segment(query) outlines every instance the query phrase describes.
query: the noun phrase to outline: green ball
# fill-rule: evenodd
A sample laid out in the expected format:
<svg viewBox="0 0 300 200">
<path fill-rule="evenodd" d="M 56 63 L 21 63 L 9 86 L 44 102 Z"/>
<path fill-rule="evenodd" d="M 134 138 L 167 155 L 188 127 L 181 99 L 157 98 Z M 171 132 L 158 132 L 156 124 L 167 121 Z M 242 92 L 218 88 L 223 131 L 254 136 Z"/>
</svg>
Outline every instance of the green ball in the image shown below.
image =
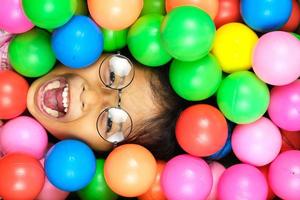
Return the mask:
<svg viewBox="0 0 300 200">
<path fill-rule="evenodd" d="M 160 37 L 160 32 L 159 30 L 164 17 L 162 15 L 152 14 L 143 16 L 136 21 L 130 28 L 128 33 L 128 37 L 127 41 L 129 50 L 135 59 L 144 65 L 154 67 L 163 65 L 170 61 L 173 58 L 163 49 Z"/>
<path fill-rule="evenodd" d="M 29 77 L 38 77 L 47 74 L 53 67 L 55 65 L 56 59 L 55 55 L 51 47 L 51 38 L 50 34 L 45 30 L 35 28 L 29 31 L 15 36 L 10 43 L 8 51 L 8 55 L 10 62 L 12 66 L 16 71 L 24 76 Z"/>
<path fill-rule="evenodd" d="M 32 23 L 39 27 L 46 29 L 51 29 L 59 27 L 63 25 L 71 19 L 74 14 L 77 7 L 77 0 L 22 0 L 23 9 L 26 15 L 30 20 Z"/>
<path fill-rule="evenodd" d="M 264 115 L 267 109 L 269 104 L 270 96 L 268 88 L 266 84 L 259 79 L 257 77 L 254 73 L 247 71 L 242 71 L 233 73 L 228 76 L 222 81 L 219 89 L 217 93 L 217 102 L 220 109 L 226 117 L 226 118 L 235 123 L 240 124 L 244 124 L 251 123 L 257 120 Z"/>
<path fill-rule="evenodd" d="M 170 82 L 172 87 L 178 95 L 187 100 L 192 101 L 197 101 L 206 99 L 213 95 L 217 90 L 221 82 L 222 78 L 222 71 L 220 66 L 218 62 L 214 56 L 209 54 L 201 59 L 195 61 L 189 62 L 180 61 L 176 59 L 172 61 L 169 73 L 170 78 Z"/>
<path fill-rule="evenodd" d="M 77 6 L 75 11 L 75 15 L 88 15 L 88 11 L 87 4 L 86 0 L 77 0 Z"/>
<path fill-rule="evenodd" d="M 166 13 L 165 6 L 165 0 L 144 0 L 144 3 L 143 8 L 141 12 L 141 15 L 154 14 L 166 15 L 164 14 Z"/>
<path fill-rule="evenodd" d="M 104 175 L 104 162 L 106 162 L 102 159 L 97 159 L 96 164 L 96 170 L 95 175 L 89 184 L 85 187 L 77 192 L 77 193 L 82 200 L 94 200 L 98 199 L 109 200 L 116 200 L 119 196 L 113 192 L 108 186 L 105 180 Z"/>
<path fill-rule="evenodd" d="M 296 33 L 292 33 L 299 41 L 300 39 L 300 35 Z"/>
<path fill-rule="evenodd" d="M 127 45 L 127 37 L 128 29 L 120 30 L 110 30 L 102 28 L 102 30 L 104 41 L 104 51 L 108 52 L 112 52 L 121 49 Z"/>
<path fill-rule="evenodd" d="M 212 48 L 216 30 L 214 23 L 209 15 L 205 12 L 199 8 L 192 6 L 182 6 L 172 9 L 166 16 L 163 21 L 161 28 L 161 37 L 162 43 L 167 52 L 175 58 L 179 60 L 186 61 L 194 61 L 200 59 L 208 54 Z"/>
</svg>

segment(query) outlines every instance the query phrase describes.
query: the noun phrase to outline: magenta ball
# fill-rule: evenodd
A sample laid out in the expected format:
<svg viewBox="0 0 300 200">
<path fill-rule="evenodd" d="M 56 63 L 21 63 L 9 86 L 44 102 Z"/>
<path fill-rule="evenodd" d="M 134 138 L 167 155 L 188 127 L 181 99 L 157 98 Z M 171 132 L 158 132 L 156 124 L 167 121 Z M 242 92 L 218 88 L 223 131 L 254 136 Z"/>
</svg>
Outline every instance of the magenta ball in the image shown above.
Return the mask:
<svg viewBox="0 0 300 200">
<path fill-rule="evenodd" d="M 219 181 L 218 188 L 218 198 L 216 199 L 223 200 L 242 200 L 240 199 L 267 200 L 268 188 L 267 182 L 263 174 L 255 167 L 251 165 L 245 164 L 238 164 L 232 166 L 225 170 L 221 177 Z"/>
<path fill-rule="evenodd" d="M 213 162 L 209 164 L 209 166 L 211 170 L 213 178 L 213 185 L 210 193 L 206 200 L 216 200 L 217 198 L 217 186 L 219 182 L 219 180 L 221 176 L 225 170 L 226 168 L 221 164 L 217 162 Z"/>
<path fill-rule="evenodd" d="M 29 20 L 24 13 L 22 6 L 22 0 L 1 0 L 0 13 L 0 29 L 2 29 L 10 33 L 22 33 L 27 31 L 34 27 L 34 26 Z"/>
<path fill-rule="evenodd" d="M 185 154 L 174 157 L 169 161 L 168 161 L 162 173 L 161 178 L 161 185 L 165 195 L 168 200 L 199 200 L 206 199 L 210 192 L 212 187 L 212 174 L 210 169 L 207 163 L 203 159 L 189 155 Z"/>
<path fill-rule="evenodd" d="M 278 127 L 270 120 L 264 117 L 263 117 L 258 120 L 254 122 L 249 124 L 237 125 L 234 129 L 232 136 L 232 148 L 234 153 L 238 159 L 245 163 L 251 164 L 257 166 L 263 166 L 268 164 L 272 162 L 280 152 L 282 141 L 281 133 Z"/>
<path fill-rule="evenodd" d="M 0 146 L 2 146 L 2 150 L 4 154 L 12 153 L 14 152 L 25 153 L 30 155 L 37 159 L 41 159 L 43 156 L 47 147 L 48 139 L 47 134 L 45 130 L 41 124 L 34 119 L 30 117 L 24 116 L 20 116 L 9 121 L 4 125 L 2 131 L 0 135 Z"/>
<path fill-rule="evenodd" d="M 297 80 L 292 83 L 284 86 L 277 86 L 273 88 L 272 87 L 270 98 L 270 104 L 268 108 L 268 113 L 271 119 L 276 125 L 285 130 L 290 131 L 300 131 L 300 80 Z"/>
<path fill-rule="evenodd" d="M 300 65 L 299 67 L 300 59 L 299 53 L 300 51 L 300 43 L 298 39 L 291 34 L 287 32 L 279 31 L 273 31 L 275 32 L 270 32 L 262 36 L 259 40 L 254 50 L 253 57 L 253 69 L 257 76 L 265 82 L 272 85 L 285 85 L 290 83 L 294 81 L 299 77 L 300 73 Z"/>
<path fill-rule="evenodd" d="M 63 191 L 57 188 L 51 184 L 47 177 L 45 177 L 45 182 L 43 187 L 39 194 L 35 199 L 36 200 L 65 200 L 69 194 L 69 192 Z M 40 162 L 44 168 L 44 159 L 40 160 Z"/>
<path fill-rule="evenodd" d="M 278 196 L 283 199 L 292 200 L 296 200 L 300 199 L 300 151 L 298 150 L 292 150 L 281 153 L 274 161 L 270 166 L 269 171 L 269 182 L 272 189 L 274 193 Z"/>
</svg>

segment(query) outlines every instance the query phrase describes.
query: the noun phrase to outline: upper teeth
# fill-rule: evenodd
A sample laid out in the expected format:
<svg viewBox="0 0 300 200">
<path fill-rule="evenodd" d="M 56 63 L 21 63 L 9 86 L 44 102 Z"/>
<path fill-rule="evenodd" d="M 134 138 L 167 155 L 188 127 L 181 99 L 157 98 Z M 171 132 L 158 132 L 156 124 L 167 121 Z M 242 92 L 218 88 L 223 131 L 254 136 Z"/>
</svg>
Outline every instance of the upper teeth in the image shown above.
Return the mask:
<svg viewBox="0 0 300 200">
<path fill-rule="evenodd" d="M 68 102 L 69 104 L 68 100 L 68 96 L 69 92 L 68 93 L 69 87 L 68 89 L 68 85 L 67 83 L 66 87 L 64 87 L 62 95 L 63 99 L 63 101 L 64 111 L 67 112 L 68 110 Z"/>
</svg>

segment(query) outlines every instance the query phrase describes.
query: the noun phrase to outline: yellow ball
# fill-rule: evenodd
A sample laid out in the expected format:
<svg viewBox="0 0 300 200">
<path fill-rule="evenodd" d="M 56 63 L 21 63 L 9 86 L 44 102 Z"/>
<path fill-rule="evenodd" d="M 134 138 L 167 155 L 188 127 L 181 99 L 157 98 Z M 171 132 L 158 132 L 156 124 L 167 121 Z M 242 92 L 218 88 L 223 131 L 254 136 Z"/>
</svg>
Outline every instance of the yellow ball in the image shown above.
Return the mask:
<svg viewBox="0 0 300 200">
<path fill-rule="evenodd" d="M 245 25 L 241 23 L 229 23 L 222 26 L 217 30 L 212 52 L 217 58 L 221 66 L 223 71 L 227 73 L 232 73 L 238 71 L 247 70 L 251 68 L 252 64 L 252 53 L 255 46 L 258 40 L 258 37 L 255 32 Z"/>
</svg>

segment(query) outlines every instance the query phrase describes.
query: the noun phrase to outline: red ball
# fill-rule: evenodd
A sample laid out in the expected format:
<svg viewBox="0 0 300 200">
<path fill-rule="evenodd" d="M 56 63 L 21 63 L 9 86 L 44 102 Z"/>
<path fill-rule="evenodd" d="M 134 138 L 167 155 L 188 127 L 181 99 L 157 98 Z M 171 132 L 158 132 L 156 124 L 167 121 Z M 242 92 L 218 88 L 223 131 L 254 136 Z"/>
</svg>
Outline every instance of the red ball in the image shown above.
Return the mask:
<svg viewBox="0 0 300 200">
<path fill-rule="evenodd" d="M 284 31 L 292 32 L 296 30 L 300 22 L 300 6 L 298 2 L 296 1 L 298 0 L 294 0 L 292 1 L 293 5 L 292 3 L 293 8 L 292 6 L 292 11 L 288 21 L 287 20 L 286 24 L 280 29 Z"/>
<path fill-rule="evenodd" d="M 42 166 L 39 161 L 28 155 L 24 154 L 17 153 L 13 153 L 5 156 L 0 160 L 0 196 L 6 199 L 35 199 L 41 190 L 44 184 L 44 171 Z"/>
<path fill-rule="evenodd" d="M 202 157 L 209 156 L 215 153 L 221 149 L 225 145 L 228 135 L 228 130 L 227 123 L 225 118 L 219 110 L 212 106 L 204 104 L 199 104 L 190 107 L 183 111 L 180 115 L 177 121 L 176 126 L 176 137 L 179 144 L 185 151 L 192 155 Z"/>
<path fill-rule="evenodd" d="M 237 22 L 241 21 L 240 6 L 240 1 L 238 0 L 219 0 L 219 9 L 217 15 L 214 19 L 215 24 L 217 28 L 218 28 L 223 25 L 232 22 Z"/>
<path fill-rule="evenodd" d="M 4 71 L 0 71 L 0 119 L 10 119 L 18 116 L 24 112 L 26 108 L 26 102 L 27 94 L 29 86 L 26 80 L 21 76 L 13 71 L 6 70 Z"/>
</svg>

